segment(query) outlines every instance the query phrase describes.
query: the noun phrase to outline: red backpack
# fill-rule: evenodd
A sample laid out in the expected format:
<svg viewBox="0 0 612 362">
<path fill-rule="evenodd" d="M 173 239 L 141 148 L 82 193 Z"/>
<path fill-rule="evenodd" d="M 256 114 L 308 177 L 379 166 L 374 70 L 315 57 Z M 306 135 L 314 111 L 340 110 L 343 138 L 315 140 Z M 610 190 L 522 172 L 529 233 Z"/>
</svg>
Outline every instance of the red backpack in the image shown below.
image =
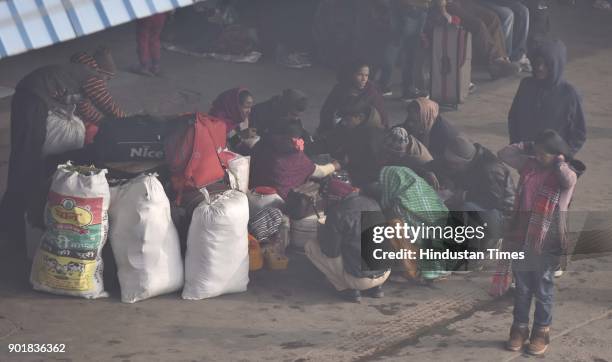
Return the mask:
<svg viewBox="0 0 612 362">
<path fill-rule="evenodd" d="M 165 147 L 165 156 L 171 172 L 171 180 L 173 188 L 177 193 L 177 204 L 181 203 L 182 194 L 184 189 L 199 189 L 223 179 L 225 174 L 218 154 L 226 147 L 227 126 L 224 121 L 205 114 L 196 113 L 193 121 L 188 123 L 168 138 Z"/>
</svg>

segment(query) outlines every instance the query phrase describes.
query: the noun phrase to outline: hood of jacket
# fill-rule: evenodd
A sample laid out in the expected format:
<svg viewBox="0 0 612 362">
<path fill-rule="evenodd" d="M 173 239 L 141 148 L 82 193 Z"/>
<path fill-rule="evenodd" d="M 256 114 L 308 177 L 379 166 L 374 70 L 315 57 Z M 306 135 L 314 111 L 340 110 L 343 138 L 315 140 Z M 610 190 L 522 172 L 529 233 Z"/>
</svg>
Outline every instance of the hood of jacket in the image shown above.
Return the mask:
<svg viewBox="0 0 612 362">
<path fill-rule="evenodd" d="M 541 57 L 544 61 L 548 69 L 548 76 L 545 80 L 539 81 L 548 86 L 555 86 L 562 82 L 565 65 L 567 61 L 567 49 L 564 43 L 559 40 L 544 40 L 537 45 L 529 55 L 529 59 L 533 65 L 537 59 Z"/>
</svg>

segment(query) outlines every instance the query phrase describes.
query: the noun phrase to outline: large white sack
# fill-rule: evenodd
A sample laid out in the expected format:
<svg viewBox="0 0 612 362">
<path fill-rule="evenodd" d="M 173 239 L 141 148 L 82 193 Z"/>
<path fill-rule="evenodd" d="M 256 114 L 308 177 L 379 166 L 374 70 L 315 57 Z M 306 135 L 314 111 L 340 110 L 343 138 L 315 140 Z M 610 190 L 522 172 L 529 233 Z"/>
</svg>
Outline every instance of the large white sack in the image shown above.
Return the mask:
<svg viewBox="0 0 612 362">
<path fill-rule="evenodd" d="M 118 271 L 122 302 L 132 303 L 159 295 L 175 292 L 182 288 L 184 280 L 184 273 L 178 233 L 172 221 L 170 211 L 170 203 L 161 184 L 154 175 L 141 175 L 125 183 L 111 188 L 111 203 L 109 211 L 110 235 L 109 237 Z"/>
<path fill-rule="evenodd" d="M 182 294 L 182 298 L 196 300 L 214 297 L 219 295 L 246 291 L 249 280 L 248 230 L 249 210 L 247 198 L 245 194 L 236 190 L 230 190 L 204 201 L 194 210 L 188 236 L 185 263 L 185 286 Z"/>
<path fill-rule="evenodd" d="M 109 188 L 105 175 L 107 171 L 90 168 L 79 168 L 69 164 L 59 165 L 53 177 L 45 211 L 46 230 L 35 255 L 30 277 L 34 289 L 56 294 L 76 296 L 92 299 L 107 296 L 103 284 L 103 272 L 102 249 L 108 236 L 108 210 L 110 197 Z"/>
<path fill-rule="evenodd" d="M 46 136 L 42 151 L 43 156 L 59 154 L 69 151 L 83 148 L 85 139 L 85 126 L 81 119 L 74 115 L 73 111 L 54 110 L 48 112 L 46 127 Z"/>
</svg>

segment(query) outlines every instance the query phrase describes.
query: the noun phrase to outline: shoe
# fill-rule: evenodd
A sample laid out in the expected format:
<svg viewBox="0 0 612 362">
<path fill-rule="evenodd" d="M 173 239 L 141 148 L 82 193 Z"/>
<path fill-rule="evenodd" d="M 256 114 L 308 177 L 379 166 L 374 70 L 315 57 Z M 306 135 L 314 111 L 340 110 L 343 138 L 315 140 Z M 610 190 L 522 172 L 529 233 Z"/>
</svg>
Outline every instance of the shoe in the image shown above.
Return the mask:
<svg viewBox="0 0 612 362">
<path fill-rule="evenodd" d="M 384 296 L 384 292 L 382 288 L 382 286 L 378 286 L 367 290 L 368 297 L 369 296 L 373 298 L 383 298 Z"/>
<path fill-rule="evenodd" d="M 500 59 L 493 62 L 489 65 L 489 73 L 493 79 L 498 79 L 511 76 L 516 75 L 520 73 L 521 69 L 520 65 L 518 63 L 514 63 L 507 60 Z"/>
<path fill-rule="evenodd" d="M 150 68 L 150 73 L 151 71 L 152 75 L 159 77 L 162 76 L 162 72 L 160 67 L 159 65 L 155 65 Z"/>
<path fill-rule="evenodd" d="M 285 57 L 278 59 L 278 64 L 291 68 L 298 69 L 309 67 L 313 66 L 312 65 L 309 61 L 303 58 L 303 57 L 296 53 L 292 53 Z"/>
<path fill-rule="evenodd" d="M 342 298 L 350 302 L 357 303 L 361 303 L 361 294 L 359 290 L 350 289 L 348 290 L 342 291 L 341 294 Z"/>
<path fill-rule="evenodd" d="M 468 93 L 470 94 L 474 94 L 475 93 L 477 88 L 475 84 L 471 82 L 470 81 Z"/>
<path fill-rule="evenodd" d="M 608 1 L 604 0 L 596 0 L 593 4 L 593 8 L 601 10 L 605 10 L 610 11 L 611 9 L 611 5 Z"/>
<path fill-rule="evenodd" d="M 527 347 L 527 353 L 531 355 L 537 356 L 542 355 L 547 351 L 550 341 L 549 332 L 549 327 L 543 327 L 535 328 L 535 326 L 531 334 L 530 341 Z"/>
<path fill-rule="evenodd" d="M 523 55 L 519 61 L 518 62 L 519 66 L 521 67 L 521 71 L 527 73 L 531 73 L 532 71 L 532 67 L 530 63 L 530 61 L 524 53 Z"/>
<path fill-rule="evenodd" d="M 529 340 L 529 326 L 521 326 L 513 324 L 510 331 L 510 335 L 509 339 L 506 344 L 506 348 L 510 351 L 516 352 L 521 350 Z"/>
<path fill-rule="evenodd" d="M 564 271 L 562 270 L 558 270 L 554 272 L 554 277 L 557 278 L 561 277 L 563 275 Z"/>
<path fill-rule="evenodd" d="M 391 97 L 393 94 L 394 93 L 390 90 L 392 89 L 387 88 L 383 88 L 381 93 L 382 93 L 383 98 L 384 97 Z"/>
<path fill-rule="evenodd" d="M 415 87 L 411 87 L 408 91 L 404 91 L 404 92 L 401 98 L 402 100 L 403 101 L 407 103 L 412 101 L 418 98 L 429 98 L 429 94 L 425 91 L 419 89 Z"/>
<path fill-rule="evenodd" d="M 152 77 L 155 75 L 150 71 L 149 71 L 148 67 L 141 65 L 134 65 L 129 68 L 129 71 L 136 74 L 144 76 Z"/>
</svg>

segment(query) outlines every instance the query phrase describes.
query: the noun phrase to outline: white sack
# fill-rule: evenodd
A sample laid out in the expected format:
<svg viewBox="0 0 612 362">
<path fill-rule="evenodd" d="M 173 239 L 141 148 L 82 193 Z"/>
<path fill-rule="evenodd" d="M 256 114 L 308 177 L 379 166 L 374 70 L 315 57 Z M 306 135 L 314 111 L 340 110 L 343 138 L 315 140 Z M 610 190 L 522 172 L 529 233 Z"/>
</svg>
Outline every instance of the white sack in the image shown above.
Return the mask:
<svg viewBox="0 0 612 362">
<path fill-rule="evenodd" d="M 105 175 L 107 171 L 94 169 L 86 175 L 77 171 L 70 163 L 59 166 L 53 177 L 45 211 L 46 230 L 35 256 L 31 271 L 30 280 L 35 290 L 39 290 L 56 294 L 76 296 L 91 299 L 107 296 L 103 284 L 103 272 L 102 249 L 108 236 L 108 211 L 110 195 L 109 188 Z"/>
<path fill-rule="evenodd" d="M 111 205 L 109 210 L 110 240 L 117 268 L 122 302 L 131 303 L 180 290 L 184 281 L 184 273 L 178 233 L 170 215 L 170 203 L 161 184 L 154 175 L 141 175 L 124 184 L 111 188 Z"/>
<path fill-rule="evenodd" d="M 194 210 L 188 236 L 185 263 L 185 285 L 182 295 L 184 299 L 198 300 L 226 294 L 246 291 L 249 280 L 248 229 L 249 212 L 247 198 L 245 194 L 235 190 L 230 190 L 204 201 Z"/>
<path fill-rule="evenodd" d="M 229 154 L 233 154 L 235 157 L 227 162 L 227 168 L 230 173 L 236 178 L 237 183 L 236 188 L 240 191 L 244 193 L 249 192 L 250 162 L 250 156 L 244 156 L 228 151 L 224 151 Z"/>
<path fill-rule="evenodd" d="M 61 110 L 56 111 L 49 111 L 47 118 L 46 129 L 46 136 L 42 151 L 43 156 L 58 154 L 73 150 L 77 150 L 83 148 L 85 139 L 85 126 L 81 119 L 72 113 Z"/>
</svg>

